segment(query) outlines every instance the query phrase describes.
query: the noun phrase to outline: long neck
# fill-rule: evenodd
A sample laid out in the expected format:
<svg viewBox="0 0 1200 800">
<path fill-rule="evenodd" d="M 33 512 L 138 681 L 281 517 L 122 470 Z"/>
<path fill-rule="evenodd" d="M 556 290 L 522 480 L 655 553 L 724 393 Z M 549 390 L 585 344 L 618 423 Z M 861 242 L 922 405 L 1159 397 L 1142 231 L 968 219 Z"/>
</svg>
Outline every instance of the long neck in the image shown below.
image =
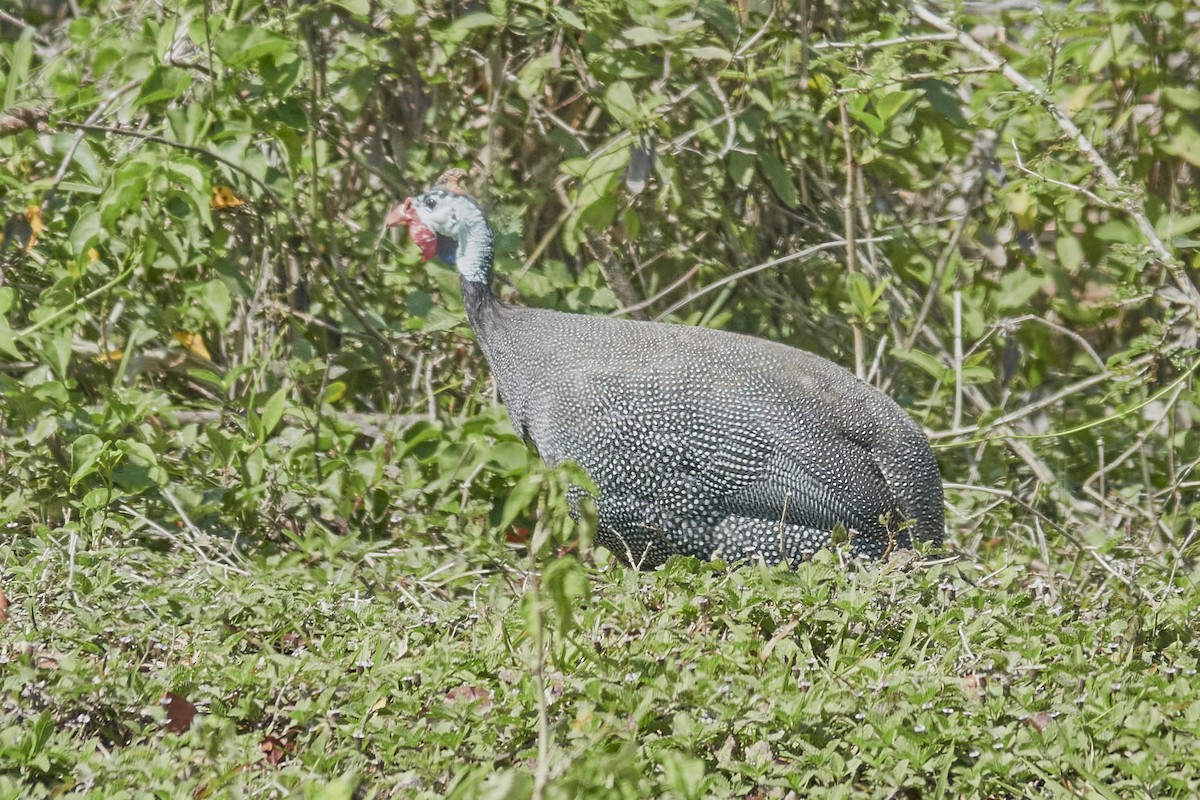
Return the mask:
<svg viewBox="0 0 1200 800">
<path fill-rule="evenodd" d="M 455 263 L 465 282 L 474 282 L 489 286 L 493 264 L 494 252 L 494 245 L 492 232 L 482 212 L 475 208 L 475 213 L 463 222 L 458 240 Z"/>
<path fill-rule="evenodd" d="M 494 250 L 493 236 L 485 217 L 480 210 L 465 220 L 459 235 L 455 256 L 455 263 L 462 280 L 463 299 L 468 319 L 478 338 L 485 337 L 488 326 L 485 317 L 498 301 L 491 289 L 491 275 L 493 266 Z"/>
</svg>

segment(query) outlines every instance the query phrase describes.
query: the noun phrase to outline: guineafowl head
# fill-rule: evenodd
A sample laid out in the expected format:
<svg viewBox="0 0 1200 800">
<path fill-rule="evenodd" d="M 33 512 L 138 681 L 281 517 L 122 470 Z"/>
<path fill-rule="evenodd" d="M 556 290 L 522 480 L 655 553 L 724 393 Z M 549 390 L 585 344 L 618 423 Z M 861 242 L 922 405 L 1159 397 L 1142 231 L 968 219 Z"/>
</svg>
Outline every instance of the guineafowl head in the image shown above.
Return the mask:
<svg viewBox="0 0 1200 800">
<path fill-rule="evenodd" d="M 406 226 L 412 239 L 420 248 L 426 261 L 436 256 L 457 267 L 464 280 L 486 283 L 490 277 L 493 255 L 493 237 L 484 213 L 477 201 L 461 188 L 460 182 L 467 175 L 462 169 L 452 169 L 445 172 L 429 190 L 415 197 L 408 197 L 388 215 L 387 227 Z"/>
</svg>

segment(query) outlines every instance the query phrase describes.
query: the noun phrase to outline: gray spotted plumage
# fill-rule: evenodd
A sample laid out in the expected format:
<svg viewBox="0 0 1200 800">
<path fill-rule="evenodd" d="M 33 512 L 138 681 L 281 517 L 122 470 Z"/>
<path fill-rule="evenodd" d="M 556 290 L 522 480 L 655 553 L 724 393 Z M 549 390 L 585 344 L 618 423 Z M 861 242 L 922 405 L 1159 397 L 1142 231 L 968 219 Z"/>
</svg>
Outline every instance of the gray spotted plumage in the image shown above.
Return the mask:
<svg viewBox="0 0 1200 800">
<path fill-rule="evenodd" d="M 818 356 L 766 340 L 718 330 L 581 315 L 509 305 L 495 297 L 491 289 L 492 237 L 483 213 L 452 181 L 407 202 L 409 227 L 425 226 L 454 247 L 468 317 L 515 427 L 551 466 L 572 460 L 586 471 L 599 491 L 597 541 L 627 564 L 650 569 L 675 553 L 736 562 L 761 558 L 768 563 L 797 562 L 829 543 L 834 528 L 846 528 L 852 553 L 874 558 L 917 540 L 941 544 L 944 528 L 941 480 L 936 462 L 922 432 L 895 402 L 842 368 Z"/>
</svg>

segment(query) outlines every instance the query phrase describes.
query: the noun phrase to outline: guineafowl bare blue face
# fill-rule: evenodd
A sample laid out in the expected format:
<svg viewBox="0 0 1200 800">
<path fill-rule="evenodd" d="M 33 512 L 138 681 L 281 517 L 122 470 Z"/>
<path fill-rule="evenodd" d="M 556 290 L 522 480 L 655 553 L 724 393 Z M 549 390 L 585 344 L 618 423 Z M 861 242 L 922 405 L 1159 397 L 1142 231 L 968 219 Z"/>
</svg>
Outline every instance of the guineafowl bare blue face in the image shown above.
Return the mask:
<svg viewBox="0 0 1200 800">
<path fill-rule="evenodd" d="M 875 558 L 919 540 L 941 545 L 944 532 L 942 487 L 937 463 L 921 430 L 896 403 L 843 368 L 813 354 L 762 339 L 710 329 L 570 314 L 506 304 L 491 293 L 492 235 L 482 208 L 458 186 L 465 173 L 452 169 L 428 192 L 407 200 L 389 215 L 388 226 L 405 225 L 427 259 L 439 254 L 459 268 L 468 318 L 517 431 L 552 465 L 574 460 L 588 473 L 597 488 L 598 540 L 626 564 L 650 569 L 674 554 L 739 561 L 796 562 L 829 544 L 833 531 L 845 528 L 852 553 Z"/>
</svg>

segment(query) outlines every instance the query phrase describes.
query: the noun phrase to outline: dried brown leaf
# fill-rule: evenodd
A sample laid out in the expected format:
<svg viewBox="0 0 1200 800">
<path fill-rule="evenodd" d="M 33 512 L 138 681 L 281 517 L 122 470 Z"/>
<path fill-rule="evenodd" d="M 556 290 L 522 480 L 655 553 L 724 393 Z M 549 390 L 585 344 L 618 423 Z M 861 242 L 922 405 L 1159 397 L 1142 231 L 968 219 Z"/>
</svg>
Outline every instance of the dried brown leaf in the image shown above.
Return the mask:
<svg viewBox="0 0 1200 800">
<path fill-rule="evenodd" d="M 197 707 L 188 700 L 168 691 L 160 699 L 160 704 L 164 707 L 166 714 L 166 728 L 169 732 L 180 734 L 188 731 L 197 713 Z"/>
<path fill-rule="evenodd" d="M 294 748 L 290 745 L 277 737 L 273 736 L 265 736 L 260 745 L 260 750 L 264 755 L 267 762 L 273 766 L 279 766 L 288 756 L 293 754 Z"/>
<path fill-rule="evenodd" d="M 470 703 L 476 703 L 483 709 L 490 708 L 492 704 L 492 697 L 490 691 L 483 687 L 473 686 L 463 684 L 450 690 L 444 695 L 447 703 L 452 704 L 461 702 Z"/>
<path fill-rule="evenodd" d="M 1051 715 L 1046 712 L 1036 712 L 1028 718 L 1029 724 L 1039 733 L 1043 733 L 1052 721 Z"/>
</svg>

